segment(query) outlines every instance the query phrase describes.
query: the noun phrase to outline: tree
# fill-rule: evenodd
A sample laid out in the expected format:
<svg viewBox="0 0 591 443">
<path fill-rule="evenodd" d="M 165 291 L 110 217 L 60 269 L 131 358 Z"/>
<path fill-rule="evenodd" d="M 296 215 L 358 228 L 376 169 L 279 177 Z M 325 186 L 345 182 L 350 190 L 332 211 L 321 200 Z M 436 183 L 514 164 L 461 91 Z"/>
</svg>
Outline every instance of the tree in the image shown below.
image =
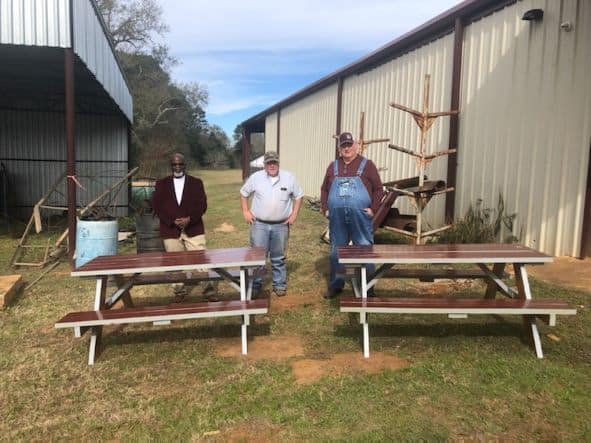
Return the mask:
<svg viewBox="0 0 591 443">
<path fill-rule="evenodd" d="M 168 28 L 161 19 L 162 11 L 156 0 L 97 0 L 97 5 L 103 15 L 132 91 L 134 106 L 133 136 L 130 159 L 132 164 L 140 165 L 142 174 L 149 176 L 158 175 L 167 170 L 166 158 L 175 151 L 187 152 L 202 165 L 218 165 L 226 162 L 226 149 L 229 144 L 227 137 L 221 128 L 208 126 L 204 110 L 208 100 L 208 93 L 204 85 L 195 82 L 175 85 L 170 76 L 170 69 L 178 62 L 170 55 L 167 46 L 155 44 L 154 36 L 166 34 Z"/>
<path fill-rule="evenodd" d="M 155 46 L 154 37 L 158 35 L 162 36 L 170 30 L 162 20 L 162 9 L 155 0 L 97 0 L 97 5 L 110 32 L 115 49 L 127 52 L 147 52 L 151 46 Z"/>
<path fill-rule="evenodd" d="M 191 83 L 176 85 L 171 80 L 170 75 L 162 65 L 159 56 L 137 53 L 124 53 L 120 54 L 124 70 L 132 91 L 134 102 L 134 119 L 131 161 L 140 166 L 143 174 L 150 176 L 164 172 L 167 163 L 162 161 L 175 151 L 185 151 L 190 148 L 196 134 L 207 131 L 204 108 L 207 103 L 208 94 L 206 89 L 198 83 Z"/>
</svg>

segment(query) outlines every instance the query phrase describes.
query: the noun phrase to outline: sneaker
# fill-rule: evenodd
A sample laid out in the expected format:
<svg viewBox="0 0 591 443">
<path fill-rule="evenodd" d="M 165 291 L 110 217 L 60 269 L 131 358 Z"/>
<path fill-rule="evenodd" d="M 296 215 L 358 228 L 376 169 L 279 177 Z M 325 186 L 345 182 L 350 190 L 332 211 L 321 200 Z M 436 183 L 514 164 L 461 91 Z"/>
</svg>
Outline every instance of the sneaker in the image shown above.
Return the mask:
<svg viewBox="0 0 591 443">
<path fill-rule="evenodd" d="M 325 293 L 323 297 L 326 299 L 332 299 L 334 298 L 342 292 L 344 290 L 341 288 L 329 288 L 327 292 Z"/>
<path fill-rule="evenodd" d="M 277 297 L 282 297 L 287 295 L 287 293 L 286 289 L 278 289 L 274 288 L 273 291 Z"/>
</svg>

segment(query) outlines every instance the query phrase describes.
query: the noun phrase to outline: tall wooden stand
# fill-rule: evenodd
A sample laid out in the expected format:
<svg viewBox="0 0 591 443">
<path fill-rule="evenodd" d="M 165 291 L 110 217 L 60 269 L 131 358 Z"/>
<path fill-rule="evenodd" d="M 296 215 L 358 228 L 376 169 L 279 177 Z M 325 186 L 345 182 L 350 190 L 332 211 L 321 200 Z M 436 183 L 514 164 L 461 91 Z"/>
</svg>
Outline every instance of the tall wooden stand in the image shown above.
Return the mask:
<svg viewBox="0 0 591 443">
<path fill-rule="evenodd" d="M 420 131 L 418 152 L 389 143 L 390 148 L 414 157 L 418 170 L 419 183 L 417 187 L 403 189 L 395 188 L 396 191 L 410 198 L 416 211 L 416 233 L 393 228 L 391 229 L 403 235 L 414 237 L 417 244 L 422 244 L 425 238 L 448 229 L 452 225 L 447 225 L 426 232 L 422 232 L 422 212 L 433 196 L 453 191 L 454 187 L 446 187 L 443 181 L 425 181 L 425 171 L 431 161 L 438 157 L 454 153 L 457 149 L 450 149 L 426 154 L 427 133 L 437 117 L 446 116 L 457 114 L 457 109 L 445 112 L 429 112 L 429 97 L 430 75 L 425 75 L 423 110 L 418 111 L 396 103 L 390 102 L 390 106 L 411 114 Z"/>
</svg>

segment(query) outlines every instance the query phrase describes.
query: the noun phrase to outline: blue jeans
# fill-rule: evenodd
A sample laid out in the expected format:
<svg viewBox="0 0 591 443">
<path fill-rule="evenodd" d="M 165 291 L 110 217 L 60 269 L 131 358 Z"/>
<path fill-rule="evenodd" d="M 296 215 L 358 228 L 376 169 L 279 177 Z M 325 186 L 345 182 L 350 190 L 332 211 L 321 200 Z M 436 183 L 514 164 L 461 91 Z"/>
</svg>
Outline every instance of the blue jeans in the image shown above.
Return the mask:
<svg viewBox="0 0 591 443">
<path fill-rule="evenodd" d="M 272 272 L 273 289 L 285 290 L 287 286 L 286 282 L 287 278 L 286 260 L 285 253 L 289 236 L 289 226 L 283 223 L 277 224 L 267 224 L 256 220 L 251 226 L 250 235 L 251 246 L 260 247 L 264 247 L 270 257 Z M 262 285 L 262 277 L 256 277 L 253 282 L 253 288 L 260 289 Z"/>
<path fill-rule="evenodd" d="M 355 245 L 369 245 L 373 244 L 373 236 L 372 219 L 361 209 L 346 207 L 336 207 L 329 210 L 329 225 L 331 246 L 330 263 L 330 274 L 329 287 L 338 290 L 344 288 L 344 267 L 338 263 L 337 246 L 343 246 L 348 245 L 350 241 Z M 372 274 L 375 269 L 375 265 L 367 265 L 368 276 Z"/>
</svg>

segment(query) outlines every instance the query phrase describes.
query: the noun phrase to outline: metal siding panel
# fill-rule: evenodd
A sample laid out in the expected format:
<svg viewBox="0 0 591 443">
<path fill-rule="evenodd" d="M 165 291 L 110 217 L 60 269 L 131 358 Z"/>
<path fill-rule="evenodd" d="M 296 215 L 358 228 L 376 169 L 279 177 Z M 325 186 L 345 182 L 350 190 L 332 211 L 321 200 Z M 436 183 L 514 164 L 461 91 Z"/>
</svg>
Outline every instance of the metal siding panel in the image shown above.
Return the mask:
<svg viewBox="0 0 591 443">
<path fill-rule="evenodd" d="M 495 208 L 498 191 L 503 193 L 508 213 L 517 213 L 518 232 L 523 227 L 521 242 L 553 255 L 578 255 L 581 241 L 586 180 L 591 132 L 591 77 L 587 74 L 591 69 L 591 2 L 580 0 L 564 0 L 556 1 L 530 0 L 517 3 L 468 26 L 465 31 L 459 140 L 457 214 L 462 215 L 477 198 L 482 198 L 486 206 Z M 536 24 L 519 19 L 530 8 L 544 9 L 544 19 Z M 565 21 L 572 21 L 574 26 L 572 32 L 566 32 L 559 27 Z"/>
<path fill-rule="evenodd" d="M 334 160 L 335 150 L 334 136 L 336 127 L 337 93 L 337 83 L 333 84 L 281 110 L 280 130 L 281 142 L 280 152 L 281 162 L 281 167 L 293 173 L 302 187 L 306 195 L 320 197 L 320 189 L 326 169 L 331 161 Z"/>
<path fill-rule="evenodd" d="M 27 217 L 31 214 L 32 207 L 66 168 L 65 154 L 64 114 L 26 111 L 12 111 L 0 110 L 0 158 L 8 167 L 11 188 L 19 191 L 15 193 L 13 204 L 26 207 L 16 212 Z M 128 168 L 127 123 L 122 117 L 77 114 L 75 118 L 76 126 L 76 138 L 77 174 L 86 189 L 77 189 L 78 204 L 82 205 L 88 203 L 100 192 L 126 174 Z M 118 198 L 118 204 L 127 205 L 127 192 L 123 192 Z M 53 203 L 65 205 L 65 185 L 60 189 L 64 196 Z M 127 211 L 119 210 L 116 215 L 122 215 Z"/>
<path fill-rule="evenodd" d="M 110 95 L 131 122 L 133 118 L 133 105 L 131 95 L 104 31 L 92 5 L 89 0 L 76 0 L 74 4 L 74 33 L 76 37 L 74 41 L 74 50 L 97 80 Z"/>
<path fill-rule="evenodd" d="M 360 113 L 365 111 L 365 139 L 390 138 L 391 143 L 418 151 L 419 132 L 415 122 L 409 114 L 390 107 L 392 101 L 418 110 L 422 109 L 424 74 L 430 74 L 430 110 L 435 111 L 448 111 L 451 98 L 451 80 L 453 45 L 453 35 L 450 34 L 362 74 L 345 79 L 343 91 L 343 104 L 342 125 L 343 131 L 351 130 L 357 138 L 359 131 Z M 366 154 L 376 165 L 384 182 L 415 176 L 419 173 L 413 159 L 409 156 L 388 148 L 386 143 L 368 145 Z M 448 148 L 449 128 L 449 118 L 440 117 L 435 122 L 428 134 L 427 152 L 443 150 Z M 432 199 L 423 214 L 426 222 L 434 227 L 444 224 L 444 196 L 437 196 Z M 445 179 L 447 172 L 446 156 L 434 160 L 427 169 L 427 174 L 430 179 Z M 399 197 L 395 205 L 403 213 L 415 214 L 408 198 Z"/>
<path fill-rule="evenodd" d="M 0 5 L 0 44 L 6 44 L 53 47 L 70 47 L 70 22 L 68 0 L 1 0 Z"/>
<path fill-rule="evenodd" d="M 265 152 L 270 151 L 277 151 L 277 126 L 278 114 L 274 113 L 266 117 L 265 126 Z"/>
</svg>

